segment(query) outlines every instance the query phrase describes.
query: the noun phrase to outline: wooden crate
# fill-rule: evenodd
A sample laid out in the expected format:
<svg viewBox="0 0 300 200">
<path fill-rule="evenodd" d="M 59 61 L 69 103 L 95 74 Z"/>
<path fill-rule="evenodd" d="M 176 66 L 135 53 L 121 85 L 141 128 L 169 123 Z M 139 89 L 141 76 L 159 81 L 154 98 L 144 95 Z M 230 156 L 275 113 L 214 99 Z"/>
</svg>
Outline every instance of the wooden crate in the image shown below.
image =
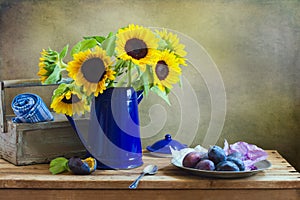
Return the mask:
<svg viewBox="0 0 300 200">
<path fill-rule="evenodd" d="M 1 94 L 0 107 L 1 125 L 0 140 L 0 156 L 4 159 L 16 165 L 25 165 L 39 163 L 46 163 L 55 158 L 61 156 L 67 157 L 68 158 L 72 156 L 83 156 L 86 152 L 81 142 L 67 120 L 65 116 L 53 114 L 55 120 L 50 122 L 28 123 L 14 123 L 10 120 L 12 116 L 7 116 L 5 112 L 5 96 L 4 89 L 12 87 L 23 87 L 36 86 L 40 84 L 38 80 L 18 80 L 16 81 L 2 81 L 0 90 Z"/>
</svg>

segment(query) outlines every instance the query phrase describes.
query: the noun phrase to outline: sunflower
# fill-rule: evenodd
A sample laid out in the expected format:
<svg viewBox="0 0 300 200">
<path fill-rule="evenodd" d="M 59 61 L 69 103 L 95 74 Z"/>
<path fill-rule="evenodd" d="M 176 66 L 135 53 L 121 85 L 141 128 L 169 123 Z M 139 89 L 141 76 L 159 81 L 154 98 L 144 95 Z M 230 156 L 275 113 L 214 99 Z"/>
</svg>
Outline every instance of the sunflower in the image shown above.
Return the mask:
<svg viewBox="0 0 300 200">
<path fill-rule="evenodd" d="M 39 66 L 39 72 L 37 74 L 40 78 L 41 83 L 45 83 L 46 79 L 50 76 L 47 74 L 49 74 L 47 70 L 44 68 L 42 64 L 39 64 L 40 68 Z"/>
<path fill-rule="evenodd" d="M 181 69 L 179 66 L 178 59 L 175 54 L 167 50 L 163 50 L 165 51 L 160 52 L 156 59 L 155 63 L 152 67 L 152 69 L 154 77 L 154 85 L 157 85 L 160 90 L 164 92 L 166 88 L 171 89 L 173 84 L 179 82 L 181 73 Z"/>
<path fill-rule="evenodd" d="M 59 54 L 55 51 L 50 50 L 52 49 L 45 50 L 44 48 L 41 53 L 40 52 L 41 56 L 39 60 L 39 72 L 36 74 L 40 77 L 40 81 L 43 83 L 45 83 L 50 75 L 54 72 L 55 69 L 59 67 L 58 65 L 59 63 Z"/>
<path fill-rule="evenodd" d="M 75 83 L 79 86 L 83 86 L 83 91 L 88 95 L 93 93 L 97 97 L 99 93 L 103 93 L 106 88 L 106 82 L 110 80 L 115 80 L 115 75 L 114 77 L 115 72 L 109 67 L 112 63 L 110 57 L 106 56 L 106 51 L 96 45 L 95 51 L 88 50 L 83 52 L 78 53 L 73 55 L 74 60 L 68 63 L 67 70 L 70 77 L 74 79 Z"/>
<path fill-rule="evenodd" d="M 60 94 L 56 95 L 53 96 L 51 105 L 50 106 L 56 113 L 60 113 L 65 114 L 71 116 L 74 114 L 79 114 L 84 113 L 85 109 L 87 112 L 89 109 L 89 107 L 86 99 L 83 99 L 81 94 L 75 91 L 68 89 L 65 90 L 65 91 Z"/>
<path fill-rule="evenodd" d="M 181 64 L 185 66 L 187 65 L 185 61 L 187 59 L 183 58 L 185 57 L 187 53 L 184 49 L 185 47 L 183 44 L 179 43 L 179 39 L 176 34 L 174 34 L 171 32 L 167 32 L 166 28 L 161 31 L 159 31 L 157 30 L 156 32 L 166 43 L 167 44 L 166 49 L 168 49 L 173 52 L 178 56 L 178 60 L 179 64 Z"/>
<path fill-rule="evenodd" d="M 158 46 L 158 42 L 159 40 L 152 31 L 148 29 L 141 26 L 130 24 L 129 26 L 123 29 L 119 29 L 119 30 L 116 36 L 116 52 L 118 57 L 126 61 L 131 61 L 135 64 L 141 67 L 141 71 L 145 71 L 145 64 L 153 64 L 153 59 L 155 50 Z"/>
</svg>

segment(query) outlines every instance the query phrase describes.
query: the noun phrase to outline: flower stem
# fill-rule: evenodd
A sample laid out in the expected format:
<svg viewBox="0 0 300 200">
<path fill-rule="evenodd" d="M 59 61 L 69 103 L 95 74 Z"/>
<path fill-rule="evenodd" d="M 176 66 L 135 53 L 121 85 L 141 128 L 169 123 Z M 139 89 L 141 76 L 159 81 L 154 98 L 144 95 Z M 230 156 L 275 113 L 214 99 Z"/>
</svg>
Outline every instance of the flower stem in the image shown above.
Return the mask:
<svg viewBox="0 0 300 200">
<path fill-rule="evenodd" d="M 128 82 L 127 87 L 131 87 L 132 84 L 131 75 L 132 61 L 129 61 L 128 72 Z"/>
<path fill-rule="evenodd" d="M 60 59 L 59 64 L 61 69 L 66 69 L 66 68 L 68 65 L 61 60 Z"/>
</svg>

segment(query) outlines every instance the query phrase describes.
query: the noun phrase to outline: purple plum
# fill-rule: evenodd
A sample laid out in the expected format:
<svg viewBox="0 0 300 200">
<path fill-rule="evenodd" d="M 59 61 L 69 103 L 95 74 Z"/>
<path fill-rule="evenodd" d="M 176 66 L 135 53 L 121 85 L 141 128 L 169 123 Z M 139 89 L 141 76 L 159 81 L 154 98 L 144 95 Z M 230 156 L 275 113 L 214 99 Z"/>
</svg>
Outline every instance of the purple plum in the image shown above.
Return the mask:
<svg viewBox="0 0 300 200">
<path fill-rule="evenodd" d="M 205 159 L 200 161 L 196 164 L 195 168 L 197 169 L 204 170 L 208 170 L 213 171 L 215 169 L 215 165 L 214 164 L 211 160 Z"/>
<path fill-rule="evenodd" d="M 186 167 L 190 168 L 194 168 L 198 162 L 199 162 L 203 155 L 204 154 L 199 152 L 193 151 L 195 152 L 191 152 L 186 155 L 183 160 L 183 166 Z"/>
<path fill-rule="evenodd" d="M 230 161 L 224 161 L 220 162 L 217 166 L 216 164 L 216 171 L 240 171 L 238 166 L 234 163 Z"/>
<path fill-rule="evenodd" d="M 224 150 L 220 147 L 216 145 L 212 146 L 211 146 L 208 151 L 208 158 L 212 161 L 213 161 L 215 165 L 216 165 L 221 162 L 226 160 L 226 154 Z"/>
<path fill-rule="evenodd" d="M 244 171 L 245 170 L 245 166 L 243 161 L 240 159 L 235 157 L 229 156 L 228 156 L 226 160 L 229 161 L 230 161 L 236 164 L 238 167 L 240 171 Z"/>
</svg>

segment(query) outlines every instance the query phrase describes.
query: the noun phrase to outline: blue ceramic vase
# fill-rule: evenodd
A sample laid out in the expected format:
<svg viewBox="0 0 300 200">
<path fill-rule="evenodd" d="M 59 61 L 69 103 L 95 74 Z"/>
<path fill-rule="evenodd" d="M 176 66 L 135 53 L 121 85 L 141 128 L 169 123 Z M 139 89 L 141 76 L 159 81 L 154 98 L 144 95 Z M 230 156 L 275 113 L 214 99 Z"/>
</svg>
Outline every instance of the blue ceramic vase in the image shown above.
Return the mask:
<svg viewBox="0 0 300 200">
<path fill-rule="evenodd" d="M 68 116 L 67 117 L 89 154 L 97 160 L 97 169 L 130 169 L 143 165 L 142 156 L 142 151 L 140 135 L 138 104 L 142 98 L 142 92 L 137 93 L 133 88 L 118 87 L 116 88 L 109 88 L 92 100 L 90 118 L 88 125 L 87 135 L 83 136 L 80 130 L 77 128 L 73 118 Z"/>
</svg>

